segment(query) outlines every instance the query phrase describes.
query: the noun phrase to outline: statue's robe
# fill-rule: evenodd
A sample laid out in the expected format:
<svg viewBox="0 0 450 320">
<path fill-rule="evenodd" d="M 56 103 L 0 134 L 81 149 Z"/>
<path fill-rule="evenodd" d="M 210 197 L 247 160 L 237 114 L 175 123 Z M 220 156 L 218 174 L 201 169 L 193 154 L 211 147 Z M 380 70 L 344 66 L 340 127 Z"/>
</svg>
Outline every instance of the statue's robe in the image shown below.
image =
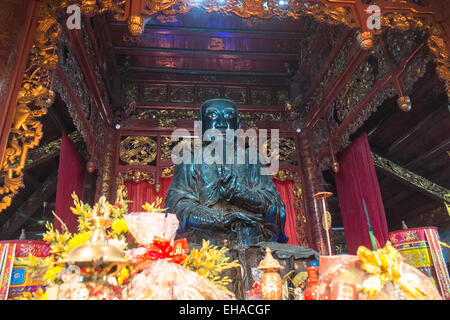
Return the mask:
<svg viewBox="0 0 450 320">
<path fill-rule="evenodd" d="M 255 244 L 262 241 L 267 241 L 284 243 L 288 240 L 284 232 L 286 216 L 284 204 L 274 184 L 269 175 L 261 175 L 260 169 L 262 166 L 259 160 L 256 164 L 249 164 L 248 149 L 246 151 L 245 164 L 206 164 L 202 161 L 185 164 L 184 163 L 175 165 L 173 178 L 165 199 L 165 206 L 171 213 L 175 213 L 180 221 L 178 233 L 178 237 L 187 238 L 190 242 L 199 243 L 204 239 L 216 244 L 229 246 L 237 244 L 237 233 L 223 226 L 220 222 L 213 218 L 215 209 L 224 212 L 237 211 L 252 214 L 258 213 L 263 216 L 263 220 L 252 227 L 246 227 L 241 235 L 245 244 Z M 231 171 L 237 178 L 238 183 L 247 188 L 246 193 L 252 200 L 241 203 L 240 207 L 226 201 L 220 189 L 220 170 Z M 235 162 L 237 156 L 235 151 Z"/>
</svg>

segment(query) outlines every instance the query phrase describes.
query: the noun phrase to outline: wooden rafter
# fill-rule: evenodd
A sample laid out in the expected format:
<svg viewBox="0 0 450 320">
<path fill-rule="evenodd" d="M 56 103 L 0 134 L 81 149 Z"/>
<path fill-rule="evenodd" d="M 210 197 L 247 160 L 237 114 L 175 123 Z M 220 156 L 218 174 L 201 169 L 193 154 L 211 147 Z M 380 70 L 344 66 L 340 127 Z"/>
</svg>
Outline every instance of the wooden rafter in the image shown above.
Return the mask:
<svg viewBox="0 0 450 320">
<path fill-rule="evenodd" d="M 413 188 L 418 191 L 435 200 L 441 202 L 446 200 L 445 194 L 450 194 L 450 190 L 438 185 L 431 181 L 406 169 L 391 161 L 377 154 L 372 152 L 373 159 L 376 169 L 406 185 Z"/>
<path fill-rule="evenodd" d="M 10 239 L 21 226 L 42 206 L 42 202 L 45 201 L 49 198 L 56 192 L 57 184 L 57 172 L 54 172 L 51 176 L 47 178 L 45 182 L 32 194 L 4 224 L 0 230 L 0 234 L 3 239 Z"/>
<path fill-rule="evenodd" d="M 81 31 L 76 29 L 72 30 L 66 30 L 71 46 L 71 51 L 75 56 L 79 64 L 87 85 L 89 88 L 98 108 L 100 115 L 102 119 L 107 125 L 111 125 L 112 121 L 111 111 L 106 101 L 105 100 L 95 75 L 94 70 L 92 59 L 88 53 L 86 49 L 82 38 Z"/>
</svg>

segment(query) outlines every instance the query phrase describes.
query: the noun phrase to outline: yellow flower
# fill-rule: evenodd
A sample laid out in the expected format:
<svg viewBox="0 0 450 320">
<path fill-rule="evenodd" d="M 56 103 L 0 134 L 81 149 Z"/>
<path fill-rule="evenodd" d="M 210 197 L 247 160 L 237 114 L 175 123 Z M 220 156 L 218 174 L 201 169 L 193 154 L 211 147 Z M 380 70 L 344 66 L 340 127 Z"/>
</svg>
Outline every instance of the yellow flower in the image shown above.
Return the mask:
<svg viewBox="0 0 450 320">
<path fill-rule="evenodd" d="M 125 233 L 128 232 L 128 228 L 126 222 L 124 218 L 120 218 L 113 221 L 111 227 L 113 232 L 117 234 Z"/>
<path fill-rule="evenodd" d="M 80 217 L 78 220 L 79 224 L 78 227 L 79 232 L 88 231 L 92 230 L 92 226 L 90 221 L 84 217 Z"/>
<path fill-rule="evenodd" d="M 43 288 L 37 288 L 39 289 L 32 293 L 28 292 L 24 292 L 19 298 L 19 300 L 48 300 L 47 292 L 42 289 Z"/>
<path fill-rule="evenodd" d="M 74 203 L 75 207 L 70 207 L 70 209 L 72 212 L 74 214 L 84 218 L 89 219 L 90 218 L 92 214 L 92 210 L 88 204 L 84 204 L 78 197 L 75 193 L 72 193 L 72 198 L 74 199 Z"/>
<path fill-rule="evenodd" d="M 68 232 L 66 232 L 62 234 L 57 233 L 56 236 L 56 241 L 60 242 L 61 243 L 65 243 L 71 238 L 71 234 Z"/>
<path fill-rule="evenodd" d="M 38 258 L 34 256 L 31 254 L 29 254 L 28 257 L 24 258 L 16 258 L 15 264 L 25 266 L 26 268 L 27 269 L 33 272 L 34 271 L 36 271 L 43 266 L 43 263 L 44 259 Z"/>
<path fill-rule="evenodd" d="M 72 235 L 74 236 L 69 240 L 65 249 L 65 253 L 67 253 L 67 254 L 74 248 L 86 243 L 91 235 L 92 232 L 90 231 L 83 231 L 83 232 Z"/>
<path fill-rule="evenodd" d="M 119 285 L 122 285 L 125 280 L 129 278 L 130 275 L 128 270 L 125 266 L 124 268 L 122 268 L 119 275 L 117 279 Z"/>
<path fill-rule="evenodd" d="M 113 205 L 109 204 L 111 212 L 115 218 L 119 217 L 121 213 L 121 209 L 117 206 L 115 205 Z"/>
<path fill-rule="evenodd" d="M 60 253 L 64 251 L 64 245 L 61 243 L 59 242 L 57 242 L 50 245 L 50 253 L 52 253 L 56 254 Z"/>
<path fill-rule="evenodd" d="M 56 238 L 56 234 L 53 227 L 53 224 L 52 224 L 47 221 L 46 223 L 46 227 L 48 231 L 45 234 L 44 232 L 43 239 L 44 241 L 49 243 L 54 241 Z"/>
<path fill-rule="evenodd" d="M 167 210 L 167 208 L 161 208 L 162 202 L 163 199 L 160 197 L 158 197 L 155 201 L 150 204 L 147 202 L 141 207 L 147 212 L 163 212 Z"/>
<path fill-rule="evenodd" d="M 63 268 L 60 266 L 55 266 L 48 268 L 46 272 L 45 271 L 44 280 L 45 280 L 49 282 L 54 282 L 57 275 L 61 272 Z"/>
<path fill-rule="evenodd" d="M 35 293 L 34 291 L 34 296 L 36 299 L 37 300 L 48 300 L 47 292 L 45 290 L 44 292 L 42 288 L 39 288 Z"/>
</svg>

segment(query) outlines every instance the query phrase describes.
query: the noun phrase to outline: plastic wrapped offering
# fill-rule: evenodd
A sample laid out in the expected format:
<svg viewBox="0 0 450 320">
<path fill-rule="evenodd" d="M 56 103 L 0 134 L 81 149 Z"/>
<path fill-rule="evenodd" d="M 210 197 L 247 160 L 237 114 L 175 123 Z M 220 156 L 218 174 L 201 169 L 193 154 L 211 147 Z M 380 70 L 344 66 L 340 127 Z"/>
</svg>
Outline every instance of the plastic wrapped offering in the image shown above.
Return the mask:
<svg viewBox="0 0 450 320">
<path fill-rule="evenodd" d="M 187 269 L 180 265 L 164 260 L 158 260 L 153 262 L 141 272 L 134 277 L 130 285 L 129 294 L 129 299 L 134 300 L 232 300 L 233 296 L 221 290 L 205 278 Z"/>
<path fill-rule="evenodd" d="M 398 251 L 388 242 L 384 248 L 376 251 L 372 251 L 364 247 L 359 247 L 357 256 L 350 255 L 342 256 L 320 276 L 319 287 L 319 299 L 328 300 L 440 300 L 442 299 L 433 283 L 422 272 L 410 265 L 404 262 L 402 257 Z"/>
<path fill-rule="evenodd" d="M 153 242 L 155 236 L 172 241 L 175 237 L 179 222 L 175 214 L 168 214 L 160 212 L 133 212 L 124 217 L 129 230 L 136 240 L 141 245 L 147 245 Z"/>
</svg>

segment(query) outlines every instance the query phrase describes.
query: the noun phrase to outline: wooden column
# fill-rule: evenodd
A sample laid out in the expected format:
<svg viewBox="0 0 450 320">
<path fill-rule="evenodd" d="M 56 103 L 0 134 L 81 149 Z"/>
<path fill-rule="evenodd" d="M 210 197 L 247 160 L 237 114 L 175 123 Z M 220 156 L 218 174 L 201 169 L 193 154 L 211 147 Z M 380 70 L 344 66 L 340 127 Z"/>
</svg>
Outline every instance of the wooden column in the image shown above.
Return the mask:
<svg viewBox="0 0 450 320">
<path fill-rule="evenodd" d="M 322 254 L 328 254 L 326 234 L 322 224 L 323 209 L 321 203 L 315 200 L 314 196 L 317 192 L 324 191 L 323 185 L 319 176 L 319 171 L 317 165 L 316 156 L 313 149 L 310 129 L 304 128 L 298 137 L 298 145 L 301 161 L 303 177 L 302 181 L 303 187 L 303 191 L 304 205 L 306 213 L 308 230 L 307 231 L 308 242 L 311 248 Z"/>
</svg>

